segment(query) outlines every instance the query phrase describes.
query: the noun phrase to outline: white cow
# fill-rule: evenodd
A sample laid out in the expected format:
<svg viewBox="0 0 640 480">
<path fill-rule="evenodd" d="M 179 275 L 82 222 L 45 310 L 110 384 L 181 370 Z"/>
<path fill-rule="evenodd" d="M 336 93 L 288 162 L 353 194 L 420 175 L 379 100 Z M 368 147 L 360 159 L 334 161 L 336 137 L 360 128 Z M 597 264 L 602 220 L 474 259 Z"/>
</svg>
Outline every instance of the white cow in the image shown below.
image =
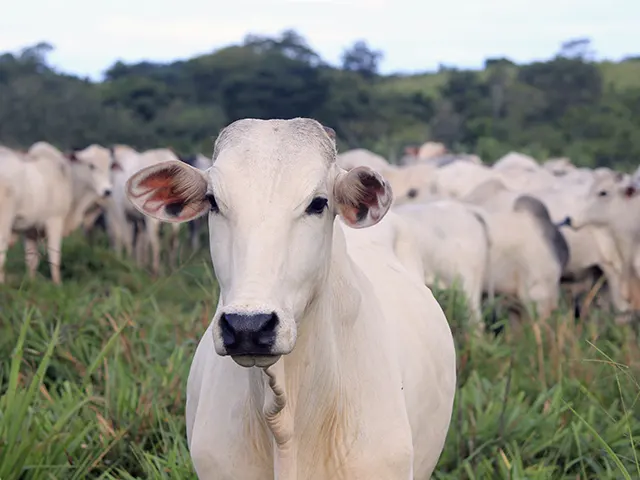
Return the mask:
<svg viewBox="0 0 640 480">
<path fill-rule="evenodd" d="M 628 287 L 624 282 L 623 271 L 623 262 L 615 245 L 615 241 L 607 229 L 596 225 L 590 225 L 579 230 L 574 230 L 570 228 L 562 228 L 561 232 L 567 242 L 569 249 L 569 259 L 563 271 L 563 283 L 569 288 L 574 302 L 578 300 L 579 295 L 591 289 L 596 278 L 594 274 L 594 267 L 598 268 L 606 278 L 611 301 L 616 310 L 623 315 L 631 309 Z M 589 188 L 589 184 L 565 184 L 560 187 L 545 189 L 531 192 L 530 194 L 544 203 L 548 210 L 552 220 L 556 225 L 562 224 L 564 219 L 570 217 L 584 208 L 584 199 Z"/>
<path fill-rule="evenodd" d="M 28 161 L 6 149 L 0 149 L 0 193 L 2 197 L 2 207 L 0 211 L 0 282 L 5 282 L 4 265 L 8 245 L 12 232 L 23 234 L 25 238 L 25 257 L 30 278 L 34 277 L 39 261 L 37 246 L 37 239 L 44 234 L 47 239 L 47 250 L 53 283 L 61 284 L 60 267 L 62 238 L 74 230 L 81 224 L 85 212 L 98 198 L 108 196 L 112 188 L 109 176 L 109 167 L 88 162 L 81 154 L 72 155 L 66 159 L 59 150 L 46 142 L 37 142 L 27 151 Z"/>
<path fill-rule="evenodd" d="M 114 159 L 122 168 L 112 171 L 113 189 L 113 194 L 105 209 L 107 224 L 112 243 L 117 252 L 121 253 L 122 249 L 130 256 L 134 255 L 139 265 L 147 264 L 149 249 L 151 254 L 151 269 L 154 274 L 158 274 L 160 269 L 160 256 L 161 252 L 160 231 L 161 223 L 153 217 L 142 215 L 127 198 L 125 187 L 127 180 L 136 172 L 146 167 L 167 161 L 178 161 L 178 157 L 170 149 L 153 149 L 140 153 L 125 145 L 115 145 L 112 149 Z M 171 234 L 170 263 L 174 263 L 177 256 L 179 225 L 175 224 L 171 226 Z"/>
<path fill-rule="evenodd" d="M 551 158 L 546 161 L 542 165 L 542 167 L 556 176 L 563 176 L 571 172 L 578 170 L 576 166 L 572 164 L 570 159 L 566 157 L 560 157 L 558 158 Z"/>
<path fill-rule="evenodd" d="M 375 242 L 375 232 L 349 230 L 372 226 L 382 219 L 392 203 L 392 193 L 381 176 L 366 166 L 346 172 L 336 164 L 335 136 L 312 119 L 272 120 L 244 119 L 235 122 L 222 130 L 214 145 L 214 166 L 205 173 L 182 162 L 167 162 L 143 169 L 128 180 L 128 196 L 140 211 L 166 222 L 185 222 L 209 213 L 211 257 L 221 291 L 216 312 L 197 348 L 187 384 L 187 436 L 191 454 L 199 479 L 287 480 L 367 479 L 428 480 L 442 452 L 451 417 L 456 380 L 454 344 L 447 320 L 430 291 L 384 245 Z M 355 241 L 364 248 L 351 248 Z M 361 238 L 369 233 L 370 243 Z"/>
<path fill-rule="evenodd" d="M 422 202 L 436 194 L 436 189 L 437 167 L 431 165 L 418 163 L 397 168 L 384 170 L 382 173 L 385 179 L 390 185 L 394 193 L 394 203 L 397 205 L 413 202 Z"/>
<path fill-rule="evenodd" d="M 485 291 L 492 289 L 497 293 L 516 297 L 527 307 L 531 302 L 536 306 L 538 317 L 547 318 L 558 305 L 560 278 L 569 258 L 569 250 L 566 241 L 552 221 L 544 204 L 536 198 L 509 191 L 500 180 L 493 179 L 479 186 L 462 200 L 473 206 L 486 222 L 491 240 L 491 282 L 485 285 Z"/>
<path fill-rule="evenodd" d="M 622 280 L 634 308 L 640 309 L 640 302 L 637 278 L 640 274 L 640 256 L 638 247 L 640 240 L 640 195 L 638 190 L 630 180 L 628 175 L 620 174 L 616 175 L 605 171 L 600 171 L 583 201 L 583 207 L 570 216 L 567 223 L 576 230 L 580 230 L 590 225 L 594 225 L 607 230 L 611 235 L 615 243 L 623 265 Z"/>
<path fill-rule="evenodd" d="M 407 224 L 410 231 L 416 238 L 421 257 L 423 269 L 423 279 L 428 286 L 434 286 L 438 280 L 445 288 L 451 288 L 457 281 L 465 296 L 471 315 L 471 321 L 477 325 L 482 321 L 481 303 L 484 281 L 490 267 L 490 241 L 488 229 L 482 217 L 462 203 L 454 200 L 440 200 L 422 204 L 407 204 L 398 206 L 393 209 Z"/>
<path fill-rule="evenodd" d="M 496 170 L 508 171 L 509 170 L 522 170 L 534 172 L 540 170 L 541 168 L 540 164 L 532 157 L 518 152 L 510 152 L 502 157 L 493 164 L 492 168 Z"/>
<path fill-rule="evenodd" d="M 340 167 L 346 170 L 361 166 L 366 166 L 375 170 L 380 173 L 386 170 L 395 168 L 395 166 L 391 165 L 385 158 L 368 150 L 361 148 L 357 148 L 338 154 L 337 158 L 337 162 Z"/>
<path fill-rule="evenodd" d="M 436 192 L 450 198 L 461 198 L 470 193 L 478 186 L 488 180 L 496 178 L 498 174 L 495 170 L 484 165 L 480 165 L 470 162 L 463 162 L 457 161 L 437 169 L 437 185 Z"/>
</svg>

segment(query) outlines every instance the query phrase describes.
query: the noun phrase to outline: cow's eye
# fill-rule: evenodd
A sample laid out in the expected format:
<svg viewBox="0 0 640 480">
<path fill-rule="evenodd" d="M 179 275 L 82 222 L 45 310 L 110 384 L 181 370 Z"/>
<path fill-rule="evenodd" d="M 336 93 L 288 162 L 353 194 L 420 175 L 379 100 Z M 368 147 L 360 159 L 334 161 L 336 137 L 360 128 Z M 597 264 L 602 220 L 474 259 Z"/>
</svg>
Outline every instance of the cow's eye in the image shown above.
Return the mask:
<svg viewBox="0 0 640 480">
<path fill-rule="evenodd" d="M 605 190 L 603 190 L 598 192 L 598 196 L 602 197 L 607 196 L 608 192 Z"/>
<path fill-rule="evenodd" d="M 321 197 L 315 197 L 311 202 L 307 208 L 306 213 L 310 215 L 321 215 L 328 203 L 328 199 Z"/>
<path fill-rule="evenodd" d="M 219 213 L 219 208 L 217 203 L 213 194 L 207 194 L 206 197 L 210 205 L 210 211 L 215 213 Z"/>
</svg>

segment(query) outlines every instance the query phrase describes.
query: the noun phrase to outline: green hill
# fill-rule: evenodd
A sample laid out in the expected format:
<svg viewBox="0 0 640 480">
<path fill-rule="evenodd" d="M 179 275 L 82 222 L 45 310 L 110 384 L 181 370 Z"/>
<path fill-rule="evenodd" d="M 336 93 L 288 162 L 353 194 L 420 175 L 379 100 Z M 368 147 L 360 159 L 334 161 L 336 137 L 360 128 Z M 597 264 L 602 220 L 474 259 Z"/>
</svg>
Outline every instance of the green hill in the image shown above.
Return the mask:
<svg viewBox="0 0 640 480">
<path fill-rule="evenodd" d="M 420 93 L 434 98 L 439 96 L 439 88 L 445 85 L 450 76 L 450 72 L 446 71 L 402 76 L 396 75 L 383 78 L 378 87 L 381 91 L 400 94 L 411 94 Z M 640 88 L 640 58 L 636 58 L 619 62 L 605 61 L 597 64 L 602 74 L 605 87 L 611 86 L 618 90 L 633 88 Z M 479 72 L 481 78 L 485 79 L 487 75 L 487 69 Z"/>
</svg>

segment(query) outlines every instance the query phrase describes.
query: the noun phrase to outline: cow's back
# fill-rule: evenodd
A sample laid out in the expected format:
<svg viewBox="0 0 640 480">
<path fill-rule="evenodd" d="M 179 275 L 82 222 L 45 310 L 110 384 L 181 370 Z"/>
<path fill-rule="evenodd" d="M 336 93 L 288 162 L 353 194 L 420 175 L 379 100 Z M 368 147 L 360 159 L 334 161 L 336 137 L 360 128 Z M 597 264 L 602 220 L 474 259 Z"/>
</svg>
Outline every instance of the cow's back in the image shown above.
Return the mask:
<svg viewBox="0 0 640 480">
<path fill-rule="evenodd" d="M 16 201 L 16 209 L 15 213 L 17 218 L 15 228 L 19 230 L 36 225 L 41 225 L 45 220 L 54 216 L 64 216 L 70 207 L 72 191 L 72 184 L 71 169 L 62 157 L 58 159 L 47 155 L 29 155 L 29 161 L 25 161 L 17 155 L 3 152 L 0 158 L 2 165 L 0 169 L 0 178 L 14 185 L 19 185 L 20 189 L 15 189 Z"/>
<path fill-rule="evenodd" d="M 336 221 L 345 233 L 349 255 L 371 283 L 382 308 L 387 324 L 388 337 L 402 376 L 408 417 L 411 425 L 414 445 L 414 479 L 428 479 L 441 453 L 449 426 L 452 411 L 456 377 L 455 352 L 452 335 L 446 317 L 430 290 L 413 274 L 408 271 L 388 246 L 376 240 L 376 232 L 374 228 L 355 230 L 345 226 L 341 221 Z M 393 222 L 393 215 L 388 214 L 381 222 Z"/>
</svg>

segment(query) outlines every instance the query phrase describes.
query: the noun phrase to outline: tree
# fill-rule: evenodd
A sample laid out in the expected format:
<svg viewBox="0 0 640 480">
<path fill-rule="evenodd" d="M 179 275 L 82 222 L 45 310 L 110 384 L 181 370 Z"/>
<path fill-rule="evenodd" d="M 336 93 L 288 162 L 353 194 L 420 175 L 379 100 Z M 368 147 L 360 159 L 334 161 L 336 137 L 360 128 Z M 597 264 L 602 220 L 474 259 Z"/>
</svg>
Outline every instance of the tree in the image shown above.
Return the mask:
<svg viewBox="0 0 640 480">
<path fill-rule="evenodd" d="M 366 78 L 370 79 L 376 76 L 378 72 L 379 63 L 383 58 L 383 52 L 378 50 L 373 50 L 362 40 L 358 40 L 349 48 L 344 51 L 341 58 L 342 64 L 342 69 L 357 72 Z"/>
<path fill-rule="evenodd" d="M 595 55 L 594 51 L 591 47 L 591 39 L 585 37 L 568 40 L 562 43 L 558 56 L 571 59 L 578 59 L 584 61 L 591 61 Z"/>
</svg>

